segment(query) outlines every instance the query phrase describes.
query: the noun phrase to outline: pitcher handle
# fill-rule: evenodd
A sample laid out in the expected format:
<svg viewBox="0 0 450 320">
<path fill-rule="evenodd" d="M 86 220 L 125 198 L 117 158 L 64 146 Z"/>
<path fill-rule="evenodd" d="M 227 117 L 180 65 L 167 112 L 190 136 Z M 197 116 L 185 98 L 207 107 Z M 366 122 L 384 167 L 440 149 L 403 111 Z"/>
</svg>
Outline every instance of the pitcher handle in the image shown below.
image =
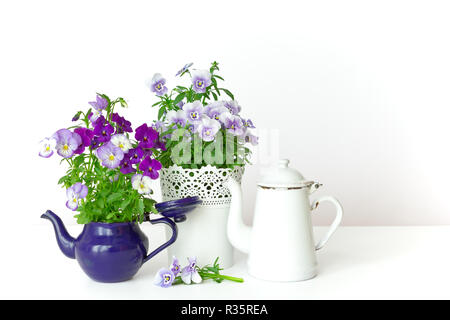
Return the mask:
<svg viewBox="0 0 450 320">
<path fill-rule="evenodd" d="M 312 202 L 311 209 L 312 211 L 316 209 L 318 206 L 320 202 L 328 201 L 334 204 L 336 208 L 336 216 L 328 231 L 315 247 L 315 251 L 320 249 L 324 246 L 331 236 L 334 233 L 341 222 L 343 214 L 343 209 L 341 205 L 337 199 L 331 196 L 322 196 Z"/>
<path fill-rule="evenodd" d="M 160 246 L 149 254 L 144 258 L 143 263 L 147 262 L 149 260 L 157 254 L 175 242 L 177 238 L 178 232 L 176 224 L 171 220 L 169 218 L 164 217 L 157 219 L 153 220 L 149 219 L 148 221 L 152 224 L 164 223 L 165 224 L 169 225 L 173 232 L 171 238 L 165 243 Z"/>
</svg>

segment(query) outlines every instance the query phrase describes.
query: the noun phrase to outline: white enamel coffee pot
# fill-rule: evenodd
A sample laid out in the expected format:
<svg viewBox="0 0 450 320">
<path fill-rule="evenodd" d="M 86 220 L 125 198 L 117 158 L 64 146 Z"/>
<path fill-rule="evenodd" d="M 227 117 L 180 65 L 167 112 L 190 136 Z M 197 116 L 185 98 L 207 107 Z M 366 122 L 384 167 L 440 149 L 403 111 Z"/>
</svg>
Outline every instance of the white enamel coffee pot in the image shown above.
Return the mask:
<svg viewBox="0 0 450 320">
<path fill-rule="evenodd" d="M 242 192 L 240 184 L 231 178 L 225 183 L 232 195 L 227 228 L 227 235 L 232 245 L 239 250 L 249 254 L 248 261 L 248 273 L 256 278 L 273 281 L 298 281 L 313 278 L 317 273 L 317 264 L 315 251 L 321 249 L 335 231 L 342 219 L 343 209 L 339 202 L 332 196 L 322 196 L 310 203 L 309 196 L 322 185 L 312 181 L 306 181 L 302 175 L 296 170 L 288 167 L 289 160 L 283 159 L 263 176 L 257 187 L 254 219 L 252 228 L 244 224 L 242 218 Z M 337 209 L 336 216 L 328 231 L 323 238 L 316 245 L 314 241 L 311 218 L 311 211 L 315 210 L 320 202 L 330 201 Z"/>
</svg>

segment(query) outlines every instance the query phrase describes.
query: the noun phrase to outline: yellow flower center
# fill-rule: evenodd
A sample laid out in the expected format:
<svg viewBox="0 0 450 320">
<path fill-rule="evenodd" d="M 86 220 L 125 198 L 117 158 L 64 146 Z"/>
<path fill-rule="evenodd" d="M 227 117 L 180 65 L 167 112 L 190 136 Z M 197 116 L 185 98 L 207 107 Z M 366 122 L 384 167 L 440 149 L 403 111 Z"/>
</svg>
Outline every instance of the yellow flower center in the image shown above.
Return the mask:
<svg viewBox="0 0 450 320">
<path fill-rule="evenodd" d="M 152 170 L 151 166 L 150 168 L 149 166 L 148 171 L 151 172 Z"/>
<path fill-rule="evenodd" d="M 206 136 L 207 134 L 208 136 L 211 134 L 210 130 L 207 130 L 206 132 Z"/>
<path fill-rule="evenodd" d="M 121 142 L 119 145 L 119 148 L 123 149 L 124 147 L 124 146 Z"/>
<path fill-rule="evenodd" d="M 115 159 L 114 155 L 111 154 L 109 157 L 109 160 L 112 161 Z"/>
<path fill-rule="evenodd" d="M 145 188 L 145 187 L 141 182 L 140 187 L 141 189 Z"/>
<path fill-rule="evenodd" d="M 203 86 L 203 82 L 199 80 L 198 82 L 197 80 L 197 85 L 198 87 L 202 87 Z"/>
<path fill-rule="evenodd" d="M 66 151 L 70 148 L 68 146 L 66 143 L 63 147 L 63 150 Z"/>
<path fill-rule="evenodd" d="M 234 129 L 235 128 L 234 123 L 232 126 L 231 124 L 231 129 Z"/>
<path fill-rule="evenodd" d="M 45 150 L 47 151 L 50 151 L 50 147 L 48 146 L 47 145 Z"/>
<path fill-rule="evenodd" d="M 78 201 L 77 200 L 75 197 L 73 200 L 74 203 Z"/>
</svg>

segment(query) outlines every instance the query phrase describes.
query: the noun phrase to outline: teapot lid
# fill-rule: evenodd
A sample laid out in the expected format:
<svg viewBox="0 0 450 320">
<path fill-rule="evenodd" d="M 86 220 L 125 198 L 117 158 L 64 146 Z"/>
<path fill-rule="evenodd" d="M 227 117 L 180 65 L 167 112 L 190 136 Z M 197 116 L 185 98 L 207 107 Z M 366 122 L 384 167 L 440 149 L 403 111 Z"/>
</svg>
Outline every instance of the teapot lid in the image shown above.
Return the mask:
<svg viewBox="0 0 450 320">
<path fill-rule="evenodd" d="M 289 167 L 289 159 L 280 159 L 276 165 L 268 169 L 266 174 L 264 174 L 258 184 L 260 186 L 274 188 L 282 187 L 280 188 L 296 187 L 298 188 L 311 186 L 314 182 L 312 181 L 306 181 L 302 174 L 298 171 L 294 169 Z"/>
</svg>

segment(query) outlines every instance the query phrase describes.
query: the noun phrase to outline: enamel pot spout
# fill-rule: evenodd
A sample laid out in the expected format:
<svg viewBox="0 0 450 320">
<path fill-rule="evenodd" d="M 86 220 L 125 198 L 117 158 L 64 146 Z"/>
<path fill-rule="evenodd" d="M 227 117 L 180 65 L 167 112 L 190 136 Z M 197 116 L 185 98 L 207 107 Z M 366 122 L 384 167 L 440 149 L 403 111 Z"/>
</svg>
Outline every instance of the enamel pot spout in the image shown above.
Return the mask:
<svg viewBox="0 0 450 320">
<path fill-rule="evenodd" d="M 245 253 L 250 253 L 251 234 L 252 228 L 244 224 L 242 214 L 243 216 L 242 190 L 240 184 L 234 179 L 231 176 L 226 183 L 225 181 L 225 186 L 229 188 L 232 197 L 231 201 L 229 214 L 227 226 L 227 235 L 229 240 L 234 247 L 241 251 Z"/>
</svg>

